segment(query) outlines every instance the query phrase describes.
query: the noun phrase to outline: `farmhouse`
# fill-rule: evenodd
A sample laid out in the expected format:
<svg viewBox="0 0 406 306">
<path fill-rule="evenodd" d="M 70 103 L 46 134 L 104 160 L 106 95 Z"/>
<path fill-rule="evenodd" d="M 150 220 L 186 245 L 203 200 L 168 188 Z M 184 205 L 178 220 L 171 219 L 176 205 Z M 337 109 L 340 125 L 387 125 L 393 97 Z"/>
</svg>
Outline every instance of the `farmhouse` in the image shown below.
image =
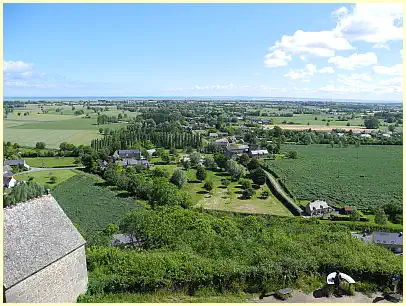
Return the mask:
<svg viewBox="0 0 406 306">
<path fill-rule="evenodd" d="M 330 213 L 334 211 L 334 209 L 329 206 L 325 201 L 321 201 L 317 200 L 316 201 L 309 203 L 306 207 L 306 211 L 308 215 L 313 216 L 322 216 L 322 215 Z"/>
<path fill-rule="evenodd" d="M 228 132 L 219 132 L 218 134 L 221 136 L 228 136 Z"/>
<path fill-rule="evenodd" d="M 342 210 L 343 214 L 351 214 L 353 211 L 353 207 L 351 206 L 344 206 Z"/>
<path fill-rule="evenodd" d="M 229 142 L 227 138 L 220 138 L 222 139 L 215 140 L 215 143 L 222 146 L 228 146 L 229 144 Z"/>
<path fill-rule="evenodd" d="M 30 167 L 26 162 L 25 160 L 5 160 L 4 163 L 5 166 L 21 166 L 25 168 L 27 170 L 31 169 L 30 168 Z"/>
<path fill-rule="evenodd" d="M 228 156 L 233 156 L 233 155 L 245 153 L 249 151 L 249 146 L 247 145 L 231 145 L 227 147 L 227 150 L 225 154 Z"/>
<path fill-rule="evenodd" d="M 268 150 L 264 149 L 262 150 L 254 150 L 250 151 L 250 155 L 252 158 L 256 158 L 265 157 L 269 154 Z"/>
<path fill-rule="evenodd" d="M 141 166 L 150 167 L 150 165 L 148 161 L 146 160 L 127 159 L 126 159 L 124 159 L 120 161 L 121 165 L 124 166 L 128 167 L 129 166 Z"/>
<path fill-rule="evenodd" d="M 365 134 L 361 134 L 360 137 L 365 138 L 371 138 L 373 137 L 369 134 L 363 133 Z"/>
<path fill-rule="evenodd" d="M 373 240 L 375 244 L 381 245 L 396 253 L 402 253 L 403 251 L 403 233 L 378 232 L 374 232 L 373 235 Z"/>
<path fill-rule="evenodd" d="M 85 251 L 85 241 L 68 218 L 52 195 L 46 195 L 4 209 L 4 246 L 3 301 L 10 303 L 64 303 L 75 302 L 78 296 L 86 291 L 88 279 L 87 275 Z"/>
<path fill-rule="evenodd" d="M 133 149 L 131 150 L 117 150 L 113 155 L 114 158 L 117 159 L 130 158 L 141 159 L 141 151 L 138 149 Z"/>
<path fill-rule="evenodd" d="M 218 137 L 218 134 L 216 133 L 209 133 L 209 137 L 216 138 Z"/>
</svg>

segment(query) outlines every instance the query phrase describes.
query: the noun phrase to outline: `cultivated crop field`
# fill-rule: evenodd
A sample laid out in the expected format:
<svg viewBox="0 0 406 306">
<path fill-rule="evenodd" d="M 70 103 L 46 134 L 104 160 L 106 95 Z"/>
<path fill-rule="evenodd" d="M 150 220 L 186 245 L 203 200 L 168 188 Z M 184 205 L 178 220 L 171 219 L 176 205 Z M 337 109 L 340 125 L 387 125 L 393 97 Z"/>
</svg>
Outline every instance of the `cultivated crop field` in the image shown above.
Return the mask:
<svg viewBox="0 0 406 306">
<path fill-rule="evenodd" d="M 89 175 L 79 174 L 59 185 L 51 192 L 64 211 L 74 224 L 78 224 L 82 232 L 86 234 L 91 234 L 97 231 L 103 230 L 109 223 L 118 223 L 129 212 L 139 207 L 134 199 L 126 196 L 127 194 L 114 191 L 104 185 L 101 180 Z"/>
<path fill-rule="evenodd" d="M 392 201 L 400 204 L 402 200 L 402 146 L 362 146 L 358 148 L 352 146 L 347 148 L 332 148 L 327 145 L 313 145 L 305 146 L 293 145 L 283 147 L 283 151 L 292 149 L 298 152 L 298 159 L 291 159 L 268 161 L 269 167 L 279 176 L 281 180 L 297 199 L 306 200 L 324 199 L 333 204 L 354 205 L 359 208 L 374 207 Z"/>
<path fill-rule="evenodd" d="M 76 110 L 83 110 L 92 118 L 85 118 L 85 115 L 75 116 L 70 106 L 57 106 L 45 107 L 49 113 L 42 113 L 38 105 L 27 105 L 25 108 L 17 109 L 3 120 L 4 136 L 4 140 L 18 143 L 25 146 L 35 146 L 36 142 L 45 142 L 48 148 L 58 148 L 61 142 L 66 142 L 78 145 L 83 144 L 90 145 L 91 140 L 102 136 L 98 131 L 100 127 L 112 129 L 123 127 L 126 123 L 120 123 L 97 125 L 97 114 L 90 110 L 76 105 Z M 103 112 L 108 116 L 120 114 L 119 110 L 116 109 Z M 126 112 L 129 118 L 136 116 L 137 113 Z M 63 109 L 62 112 L 55 112 L 56 107 Z M 26 112 L 31 112 L 26 116 L 22 115 Z"/>
</svg>

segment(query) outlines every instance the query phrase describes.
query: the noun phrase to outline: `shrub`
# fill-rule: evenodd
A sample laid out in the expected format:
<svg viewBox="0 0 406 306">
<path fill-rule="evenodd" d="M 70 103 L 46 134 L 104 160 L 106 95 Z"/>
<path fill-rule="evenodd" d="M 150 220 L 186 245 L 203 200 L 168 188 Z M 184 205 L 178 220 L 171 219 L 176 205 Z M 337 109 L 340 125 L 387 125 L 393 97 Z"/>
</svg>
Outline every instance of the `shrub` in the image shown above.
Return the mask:
<svg viewBox="0 0 406 306">
<path fill-rule="evenodd" d="M 255 190 L 251 187 L 246 189 L 243 192 L 243 196 L 245 199 L 249 199 L 255 194 Z"/>
</svg>

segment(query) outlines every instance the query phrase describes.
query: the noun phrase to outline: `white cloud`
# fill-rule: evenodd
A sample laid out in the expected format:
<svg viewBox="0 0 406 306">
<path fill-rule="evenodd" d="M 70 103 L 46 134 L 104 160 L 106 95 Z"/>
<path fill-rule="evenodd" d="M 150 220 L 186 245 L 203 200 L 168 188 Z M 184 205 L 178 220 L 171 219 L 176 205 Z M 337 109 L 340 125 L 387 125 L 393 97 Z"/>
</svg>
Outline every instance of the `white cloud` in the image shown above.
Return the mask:
<svg viewBox="0 0 406 306">
<path fill-rule="evenodd" d="M 374 52 L 368 52 L 366 53 L 355 53 L 347 57 L 339 56 L 337 56 L 329 58 L 328 63 L 334 64 L 336 66 L 341 69 L 349 70 L 353 70 L 356 68 L 374 65 L 375 64 L 377 64 L 378 60 Z"/>
<path fill-rule="evenodd" d="M 375 44 L 371 47 L 377 49 L 385 49 L 389 51 L 390 49 L 391 48 L 387 45 L 385 44 Z"/>
<path fill-rule="evenodd" d="M 21 61 L 3 61 L 3 71 L 6 73 L 13 73 L 24 72 L 28 71 L 32 69 L 33 65 L 32 63 L 28 63 Z"/>
<path fill-rule="evenodd" d="M 375 66 L 373 67 L 373 71 L 377 74 L 395 76 L 402 76 L 402 64 L 398 64 L 390 67 L 384 66 Z"/>
<path fill-rule="evenodd" d="M 335 30 L 341 33 L 343 37 L 350 41 L 364 41 L 369 43 L 382 44 L 390 41 L 403 40 L 402 19 L 402 3 L 358 3 L 353 6 L 351 12 L 340 9 L 342 13 L 337 16 L 338 20 Z"/>
<path fill-rule="evenodd" d="M 280 41 L 275 42 L 274 46 L 270 49 L 271 51 L 280 50 L 286 53 L 299 54 L 307 54 L 315 56 L 326 57 L 334 56 L 335 51 L 340 51 L 353 49 L 350 43 L 339 34 L 341 33 L 330 31 L 308 32 L 298 30 L 292 35 L 283 35 Z"/>
<path fill-rule="evenodd" d="M 283 76 L 289 78 L 292 80 L 304 79 L 305 80 L 314 75 L 314 74 L 317 70 L 317 69 L 316 65 L 312 64 L 308 64 L 304 67 L 306 68 L 294 70 L 292 69 L 287 73 Z"/>
<path fill-rule="evenodd" d="M 284 51 L 278 50 L 276 50 L 272 52 L 265 55 L 265 59 L 264 62 L 266 67 L 277 67 L 286 66 L 288 63 L 292 58 L 289 54 L 288 56 Z"/>
<path fill-rule="evenodd" d="M 327 67 L 324 67 L 318 70 L 318 72 L 323 74 L 326 73 L 331 74 L 335 72 L 333 68 L 329 66 L 325 66 Z"/>
</svg>

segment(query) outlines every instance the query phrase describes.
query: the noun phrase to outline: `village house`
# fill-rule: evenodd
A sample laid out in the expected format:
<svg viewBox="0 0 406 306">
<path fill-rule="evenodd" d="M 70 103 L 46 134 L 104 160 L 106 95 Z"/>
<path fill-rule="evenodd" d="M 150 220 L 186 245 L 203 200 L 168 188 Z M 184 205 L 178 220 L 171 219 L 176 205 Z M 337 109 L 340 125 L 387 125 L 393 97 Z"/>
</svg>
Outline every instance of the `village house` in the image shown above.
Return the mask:
<svg viewBox="0 0 406 306">
<path fill-rule="evenodd" d="M 221 146 L 226 147 L 230 144 L 227 138 L 222 138 L 214 141 L 216 142 L 215 143 Z"/>
<path fill-rule="evenodd" d="M 150 167 L 150 163 L 146 160 L 127 159 L 126 159 L 124 159 L 120 161 L 120 164 L 125 167 L 136 166 L 141 166 Z"/>
<path fill-rule="evenodd" d="M 398 233 L 382 232 L 374 232 L 373 235 L 373 242 L 377 244 L 383 246 L 387 248 L 395 253 L 402 253 L 403 251 L 403 234 L 402 232 Z"/>
<path fill-rule="evenodd" d="M 238 155 L 243 153 L 247 153 L 249 150 L 249 146 L 247 145 L 229 145 L 225 154 L 226 156 L 231 157 L 235 155 Z"/>
<path fill-rule="evenodd" d="M 265 157 L 269 154 L 268 150 L 264 149 L 259 149 L 261 150 L 254 150 L 250 151 L 249 156 L 250 154 L 250 157 L 254 158 L 258 158 Z"/>
<path fill-rule="evenodd" d="M 66 215 L 52 195 L 45 195 L 4 209 L 4 226 L 3 297 L 3 302 L 12 303 L 71 303 L 76 302 L 78 296 L 86 291 L 88 280 L 86 264 L 85 246 L 86 242 Z"/>
<path fill-rule="evenodd" d="M 225 137 L 223 136 L 228 136 L 228 132 L 220 132 L 218 133 L 219 135 Z"/>
<path fill-rule="evenodd" d="M 371 138 L 373 137 L 369 134 L 363 133 L 365 134 L 361 134 L 360 137 L 365 138 Z"/>
<path fill-rule="evenodd" d="M 306 207 L 306 213 L 311 216 L 322 216 L 326 214 L 328 214 L 334 211 L 334 209 L 329 206 L 325 201 L 316 200 L 316 201 L 309 203 Z"/>
<path fill-rule="evenodd" d="M 344 214 L 348 214 L 347 215 L 352 213 L 354 210 L 352 206 L 344 206 L 342 209 L 342 213 Z"/>
<path fill-rule="evenodd" d="M 30 166 L 27 164 L 25 160 L 5 160 L 4 162 L 4 166 L 10 166 L 15 167 L 19 166 L 23 167 L 27 170 L 30 170 Z"/>
<path fill-rule="evenodd" d="M 139 160 L 142 158 L 141 153 L 142 152 L 138 149 L 133 149 L 129 150 L 117 150 L 113 155 L 114 158 L 117 159 L 130 158 L 134 158 Z"/>
<path fill-rule="evenodd" d="M 209 133 L 209 137 L 213 138 L 217 138 L 218 136 L 218 134 L 216 133 Z"/>
</svg>

